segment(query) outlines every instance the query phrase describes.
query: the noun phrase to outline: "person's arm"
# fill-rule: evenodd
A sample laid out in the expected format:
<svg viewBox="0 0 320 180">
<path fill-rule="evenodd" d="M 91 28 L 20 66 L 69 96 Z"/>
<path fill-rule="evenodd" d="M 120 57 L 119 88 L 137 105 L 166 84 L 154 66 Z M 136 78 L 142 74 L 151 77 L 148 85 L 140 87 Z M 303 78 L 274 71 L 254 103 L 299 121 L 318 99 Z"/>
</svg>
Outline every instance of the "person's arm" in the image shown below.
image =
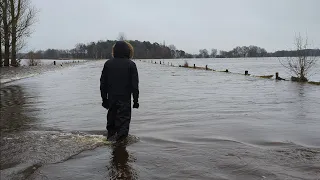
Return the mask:
<svg viewBox="0 0 320 180">
<path fill-rule="evenodd" d="M 134 103 L 138 103 L 139 95 L 139 80 L 138 71 L 135 63 L 133 62 L 132 61 L 131 72 L 131 81 L 133 100 Z"/>
<path fill-rule="evenodd" d="M 100 91 L 102 100 L 104 101 L 108 99 L 108 76 L 107 76 L 108 74 L 107 65 L 105 64 L 103 69 L 102 72 L 100 79 Z"/>
</svg>

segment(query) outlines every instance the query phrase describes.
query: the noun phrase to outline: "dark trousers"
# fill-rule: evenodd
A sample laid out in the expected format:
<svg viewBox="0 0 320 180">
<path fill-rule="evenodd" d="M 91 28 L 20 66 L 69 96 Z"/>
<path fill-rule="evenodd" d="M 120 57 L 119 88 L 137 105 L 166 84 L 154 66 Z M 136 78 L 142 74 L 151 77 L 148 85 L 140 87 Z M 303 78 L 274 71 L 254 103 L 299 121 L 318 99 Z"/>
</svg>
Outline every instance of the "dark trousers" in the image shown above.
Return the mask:
<svg viewBox="0 0 320 180">
<path fill-rule="evenodd" d="M 128 101 L 117 100 L 113 102 L 112 102 L 108 111 L 107 119 L 107 123 L 108 137 L 110 137 L 116 134 L 117 132 L 117 136 L 123 138 L 127 137 L 129 133 L 129 129 L 131 118 L 131 102 L 129 99 Z"/>
</svg>

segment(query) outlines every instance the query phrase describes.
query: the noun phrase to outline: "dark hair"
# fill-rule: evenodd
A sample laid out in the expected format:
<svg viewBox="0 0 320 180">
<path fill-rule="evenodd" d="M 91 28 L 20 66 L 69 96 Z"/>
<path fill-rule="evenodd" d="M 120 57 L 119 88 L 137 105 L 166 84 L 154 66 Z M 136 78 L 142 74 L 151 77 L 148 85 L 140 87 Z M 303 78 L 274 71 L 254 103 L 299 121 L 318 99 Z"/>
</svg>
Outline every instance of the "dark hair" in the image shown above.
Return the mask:
<svg viewBox="0 0 320 180">
<path fill-rule="evenodd" d="M 131 57 L 131 50 L 128 44 L 124 41 L 117 41 L 113 47 L 112 52 L 114 58 L 126 58 L 130 59 Z"/>
</svg>

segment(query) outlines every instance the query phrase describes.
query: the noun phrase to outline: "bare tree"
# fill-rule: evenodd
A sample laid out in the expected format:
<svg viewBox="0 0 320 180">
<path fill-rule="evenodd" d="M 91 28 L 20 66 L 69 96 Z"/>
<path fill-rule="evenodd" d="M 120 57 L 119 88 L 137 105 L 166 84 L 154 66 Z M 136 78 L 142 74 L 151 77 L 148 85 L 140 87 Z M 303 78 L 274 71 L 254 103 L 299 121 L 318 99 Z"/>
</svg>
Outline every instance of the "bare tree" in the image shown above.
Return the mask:
<svg viewBox="0 0 320 180">
<path fill-rule="evenodd" d="M 0 0 L 0 5 L 2 22 L 0 28 L 1 26 L 1 34 L 4 34 L 2 35 L 1 35 L 3 39 L 4 48 L 4 66 L 9 66 L 10 44 L 10 33 L 9 31 L 11 23 L 9 10 L 9 6 L 8 0 Z M 2 40 L 1 41 L 2 43 Z"/>
<path fill-rule="evenodd" d="M 292 76 L 293 75 L 291 79 L 295 81 L 305 82 L 309 80 L 307 78 L 310 74 L 310 73 L 315 66 L 317 61 L 317 58 L 311 54 L 308 48 L 309 44 L 308 43 L 308 39 L 306 36 L 305 40 L 299 33 L 299 35 L 295 37 L 295 39 L 294 43 L 296 48 L 296 53 L 297 51 L 296 57 L 287 57 L 286 60 L 280 60 L 280 63 L 291 72 Z"/>
<path fill-rule="evenodd" d="M 176 54 L 177 56 L 176 51 L 177 50 L 175 46 L 171 44 L 171 45 L 168 46 L 168 48 L 169 48 L 171 53 L 171 57 L 176 58 Z"/>
<path fill-rule="evenodd" d="M 31 6 L 31 4 L 29 0 L 9 0 L 10 6 L 10 13 L 12 21 L 11 28 L 11 65 L 14 66 L 18 66 L 17 59 L 17 52 L 22 49 L 25 44 L 24 41 L 25 38 L 30 36 L 31 32 L 30 30 L 30 26 L 34 24 L 36 15 L 37 12 L 35 8 Z"/>
<path fill-rule="evenodd" d="M 215 58 L 217 54 L 217 49 L 211 49 L 211 55 L 210 53 L 211 58 Z"/>
<path fill-rule="evenodd" d="M 116 38 L 120 41 L 125 41 L 127 39 L 125 33 L 124 32 L 120 32 L 118 38 Z"/>
<path fill-rule="evenodd" d="M 3 14 L 1 6 L 0 9 L 0 67 L 4 66 L 3 65 L 3 63 L 2 52 L 3 54 L 2 49 L 3 43 L 2 36 L 3 38 L 3 33 L 2 28 L 3 30 L 2 25 L 3 27 L 2 23 L 3 19 L 2 18 Z M 2 4 L 2 1 L 1 2 Z"/>
<path fill-rule="evenodd" d="M 209 54 L 207 49 L 200 49 L 199 52 L 199 56 L 202 58 L 209 58 Z"/>
<path fill-rule="evenodd" d="M 36 66 L 40 65 L 40 60 L 35 59 L 37 58 L 36 55 L 37 57 L 36 53 L 35 53 L 32 51 L 31 51 L 27 54 L 28 62 L 28 66 Z"/>
</svg>

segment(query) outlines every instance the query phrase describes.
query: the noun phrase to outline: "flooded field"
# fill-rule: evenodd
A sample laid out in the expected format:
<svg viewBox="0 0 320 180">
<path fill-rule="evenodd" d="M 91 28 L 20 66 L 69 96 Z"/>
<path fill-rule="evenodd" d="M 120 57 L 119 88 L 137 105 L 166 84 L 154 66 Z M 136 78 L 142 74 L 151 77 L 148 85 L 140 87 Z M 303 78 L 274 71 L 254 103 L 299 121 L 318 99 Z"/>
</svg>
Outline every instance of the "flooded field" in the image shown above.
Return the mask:
<svg viewBox="0 0 320 180">
<path fill-rule="evenodd" d="M 299 179 L 318 180 L 320 176 L 320 87 L 315 85 L 265 79 L 241 75 L 173 67 L 136 61 L 140 77 L 140 109 L 133 111 L 130 135 L 126 144 L 115 146 L 109 144 L 104 140 L 106 112 L 101 106 L 99 83 L 100 74 L 105 60 L 85 63 L 53 71 L 49 71 L 33 77 L 11 82 L 1 85 L 1 179 L 157 179 L 279 179 Z M 277 64 L 266 61 L 258 65 L 250 59 L 240 64 L 226 60 L 224 64 L 220 61 L 199 60 L 194 63 L 204 66 L 208 64 L 210 68 L 221 70 L 229 69 L 231 72 L 242 73 L 246 70 L 255 75 L 268 75 L 278 71 L 284 73 Z M 184 60 L 163 60 L 167 63 L 183 64 Z M 312 80 L 319 81 L 319 69 L 316 69 Z M 189 60 L 190 66 L 194 62 Z"/>
</svg>

